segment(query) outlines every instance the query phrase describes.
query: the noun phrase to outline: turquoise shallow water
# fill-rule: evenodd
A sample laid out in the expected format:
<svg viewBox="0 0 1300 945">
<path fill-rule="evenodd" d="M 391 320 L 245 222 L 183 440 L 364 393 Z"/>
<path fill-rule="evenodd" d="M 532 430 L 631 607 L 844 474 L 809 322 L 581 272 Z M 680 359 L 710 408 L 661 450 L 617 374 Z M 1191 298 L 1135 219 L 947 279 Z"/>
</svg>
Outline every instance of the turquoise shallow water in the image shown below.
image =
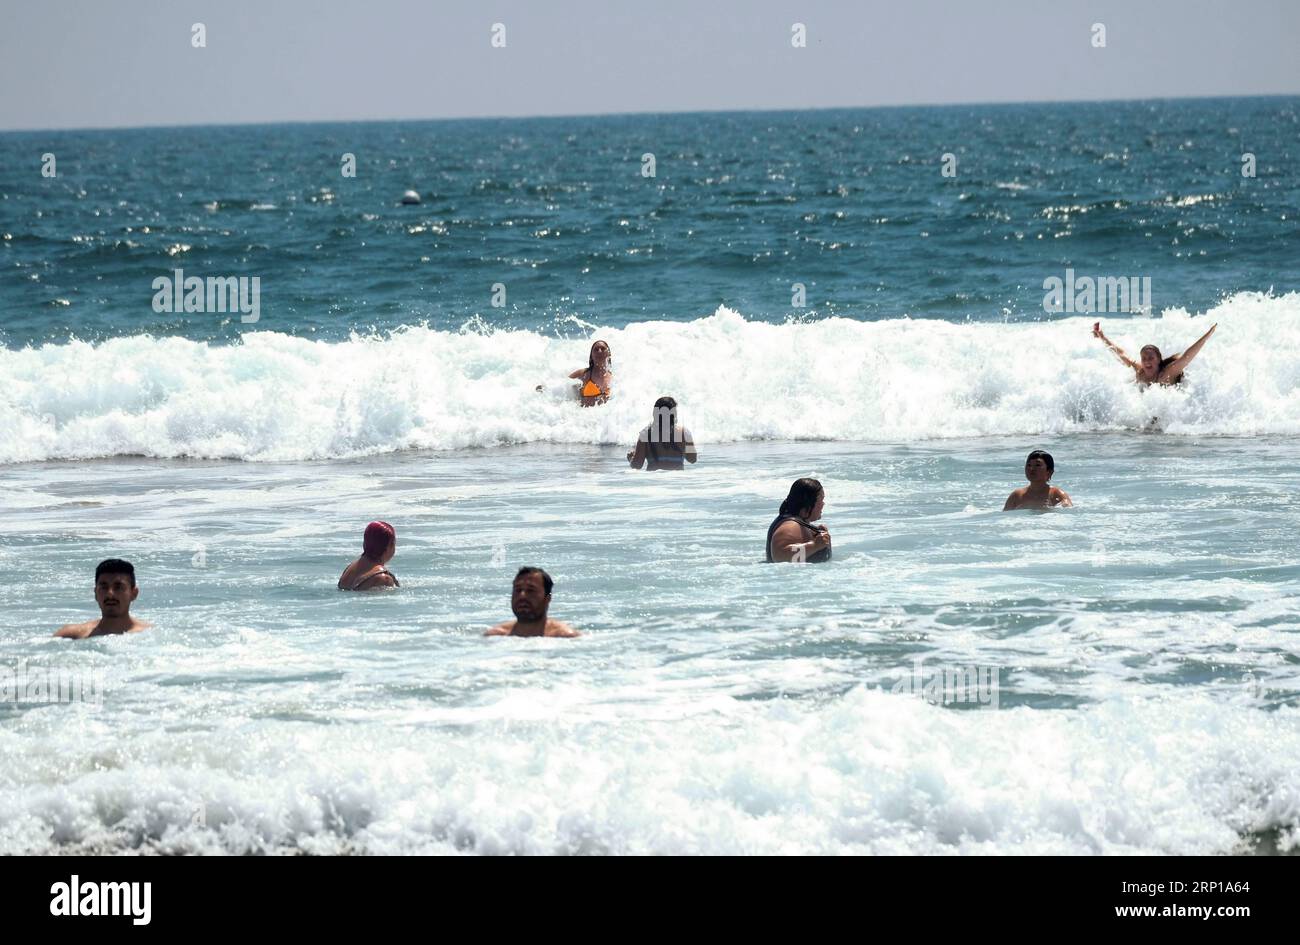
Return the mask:
<svg viewBox="0 0 1300 945">
<path fill-rule="evenodd" d="M 1017 480 L 1024 446 L 1007 438 L 890 445 L 795 443 L 705 445 L 701 465 L 680 475 L 631 473 L 615 447 L 543 446 L 284 464 L 139 460 L 11 466 L 0 534 L 3 564 L 46 576 L 38 587 L 7 584 L 0 600 L 15 617 L 2 643 L 5 663 L 103 672 L 102 704 L 4 706 L 5 785 L 0 797 L 5 849 L 581 852 L 1242 852 L 1261 834 L 1289 845 L 1300 809 L 1300 676 L 1295 441 L 1110 434 L 1066 436 L 1048 443 L 1078 508 L 1044 513 L 997 511 Z M 158 625 L 141 636 L 71 645 L 46 637 L 58 623 L 87 615 L 92 564 L 110 552 L 132 555 L 143 587 L 136 611 Z M 806 472 L 822 478 L 836 555 L 829 567 L 762 565 L 762 535 L 791 478 Z M 557 581 L 552 614 L 586 631 L 578 641 L 483 640 L 482 630 L 508 615 L 509 578 L 521 562 L 547 565 Z M 345 596 L 332 588 L 366 521 L 381 514 L 398 528 L 399 593 Z M 933 687 L 934 673 L 982 672 L 995 690 Z"/>
</svg>

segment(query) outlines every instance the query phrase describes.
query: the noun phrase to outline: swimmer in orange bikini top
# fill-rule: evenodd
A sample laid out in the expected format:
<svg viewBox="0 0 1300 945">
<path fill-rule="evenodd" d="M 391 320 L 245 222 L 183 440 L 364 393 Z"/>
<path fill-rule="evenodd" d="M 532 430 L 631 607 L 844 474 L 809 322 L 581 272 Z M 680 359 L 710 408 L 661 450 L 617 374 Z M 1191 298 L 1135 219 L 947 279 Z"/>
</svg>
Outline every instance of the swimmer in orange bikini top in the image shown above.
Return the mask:
<svg viewBox="0 0 1300 945">
<path fill-rule="evenodd" d="M 611 395 L 612 373 L 612 355 L 606 342 L 598 340 L 591 346 L 588 368 L 575 371 L 569 375 L 571 379 L 581 379 L 583 383 L 577 392 L 583 406 L 590 406 L 605 403 Z"/>
</svg>

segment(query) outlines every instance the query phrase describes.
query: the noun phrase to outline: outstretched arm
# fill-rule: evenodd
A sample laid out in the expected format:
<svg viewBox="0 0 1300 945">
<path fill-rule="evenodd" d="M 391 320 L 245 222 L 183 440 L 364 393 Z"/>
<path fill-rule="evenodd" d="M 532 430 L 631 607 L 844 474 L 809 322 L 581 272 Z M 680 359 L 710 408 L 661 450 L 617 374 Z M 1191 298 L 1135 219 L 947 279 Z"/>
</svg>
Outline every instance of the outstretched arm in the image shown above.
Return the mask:
<svg viewBox="0 0 1300 945">
<path fill-rule="evenodd" d="M 1217 327 L 1217 323 L 1196 342 L 1190 348 L 1175 359 L 1161 374 L 1161 381 L 1168 377 L 1176 377 L 1188 366 L 1211 336 Z"/>
<path fill-rule="evenodd" d="M 1135 371 L 1139 369 L 1140 365 L 1127 356 L 1125 352 L 1106 337 L 1100 327 L 1100 322 L 1095 322 L 1093 328 L 1094 337 L 1101 339 L 1108 348 L 1127 366 Z"/>
</svg>

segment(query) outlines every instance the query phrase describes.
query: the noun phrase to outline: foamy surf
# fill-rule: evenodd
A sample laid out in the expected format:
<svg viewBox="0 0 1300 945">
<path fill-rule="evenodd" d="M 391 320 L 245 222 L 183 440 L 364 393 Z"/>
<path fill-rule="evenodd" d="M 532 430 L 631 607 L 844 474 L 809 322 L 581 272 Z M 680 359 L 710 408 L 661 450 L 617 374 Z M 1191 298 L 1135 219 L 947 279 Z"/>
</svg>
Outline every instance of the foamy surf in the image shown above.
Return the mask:
<svg viewBox="0 0 1300 945">
<path fill-rule="evenodd" d="M 1137 390 L 1128 373 L 1089 333 L 1094 316 L 1030 323 L 988 324 L 902 319 L 866 322 L 837 318 L 780 324 L 750 321 L 724 306 L 711 316 L 688 322 L 642 322 L 591 333 L 610 342 L 615 358 L 617 397 L 601 410 L 579 411 L 565 394 L 564 375 L 586 362 L 588 341 L 556 338 L 525 330 L 404 328 L 388 334 L 328 343 L 269 331 L 249 332 L 233 346 L 142 336 L 0 351 L 0 423 L 10 432 L 0 449 L 0 463 L 120 456 L 231 458 L 260 461 L 347 457 L 413 449 L 449 450 L 523 443 L 613 443 L 627 441 L 646 420 L 657 396 L 672 394 L 700 442 L 760 440 L 912 441 L 954 437 L 1049 434 L 1146 428 L 1155 416 L 1163 433 L 1178 435 L 1300 434 L 1300 294 L 1275 295 L 1237 294 L 1201 315 L 1173 308 L 1154 318 L 1103 319 L 1110 336 L 1133 354 L 1148 341 L 1171 353 L 1184 349 L 1214 321 L 1221 325 L 1180 389 Z"/>
<path fill-rule="evenodd" d="M 861 688 L 829 704 L 776 701 L 711 703 L 670 724 L 609 719 L 598 724 L 560 723 L 554 694 L 531 693 L 537 721 L 474 725 L 467 711 L 461 725 L 440 731 L 415 721 L 378 724 L 358 719 L 332 726 L 223 718 L 197 742 L 175 727 L 147 732 L 105 754 L 92 716 L 77 721 L 81 735 L 60 724 L 56 752 L 47 752 L 34 722 L 25 740 L 4 733 L 9 764 L 49 773 L 0 793 L 0 848 L 9 853 L 145 853 L 816 854 L 1222 854 L 1251 852 L 1253 839 L 1266 834 L 1282 853 L 1300 843 L 1300 726 L 1292 708 L 1269 714 L 1196 695 L 1173 699 L 1115 700 L 1067 714 L 1019 709 L 990 713 L 953 711 Z"/>
</svg>

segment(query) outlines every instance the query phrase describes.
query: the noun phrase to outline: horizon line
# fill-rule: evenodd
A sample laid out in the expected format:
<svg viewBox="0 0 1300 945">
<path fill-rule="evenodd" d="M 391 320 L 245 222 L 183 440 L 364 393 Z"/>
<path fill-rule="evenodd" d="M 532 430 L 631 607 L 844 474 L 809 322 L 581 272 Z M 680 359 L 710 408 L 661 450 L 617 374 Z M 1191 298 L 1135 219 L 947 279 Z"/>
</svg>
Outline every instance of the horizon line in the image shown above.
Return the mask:
<svg viewBox="0 0 1300 945">
<path fill-rule="evenodd" d="M 0 135 L 49 133 L 263 127 L 287 125 L 319 125 L 551 120 L 586 118 L 649 117 L 701 115 L 768 114 L 838 111 L 866 111 L 913 108 L 973 108 L 1002 106 L 1124 104 L 1151 102 L 1172 102 L 1285 98 L 1300 98 L 1300 91 L 1210 95 L 1141 96 L 1091 99 L 1020 99 L 942 102 L 882 103 L 871 105 L 841 105 L 798 108 L 773 108 L 769 107 L 633 111 L 621 112 L 566 112 L 520 115 L 493 115 L 418 117 L 300 119 L 236 122 L 195 122 L 160 124 L 88 125 L 55 127 L 0 129 Z"/>
</svg>

